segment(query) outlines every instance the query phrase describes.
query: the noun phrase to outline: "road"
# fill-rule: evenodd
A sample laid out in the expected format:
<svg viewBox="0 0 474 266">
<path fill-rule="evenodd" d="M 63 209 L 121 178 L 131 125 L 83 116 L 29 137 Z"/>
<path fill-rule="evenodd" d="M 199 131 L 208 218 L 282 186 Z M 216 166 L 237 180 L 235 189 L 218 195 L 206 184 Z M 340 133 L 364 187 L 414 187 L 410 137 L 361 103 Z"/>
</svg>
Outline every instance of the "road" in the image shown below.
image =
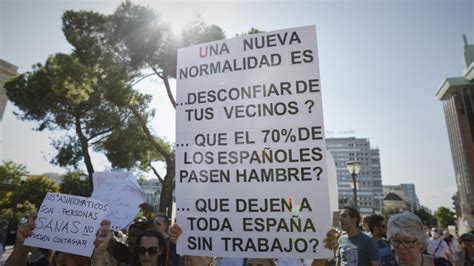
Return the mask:
<svg viewBox="0 0 474 266">
<path fill-rule="evenodd" d="M 0 261 L 0 266 L 3 266 L 5 261 L 8 257 L 12 251 L 13 250 L 13 246 L 6 246 L 5 250 L 2 257 Z"/>
</svg>

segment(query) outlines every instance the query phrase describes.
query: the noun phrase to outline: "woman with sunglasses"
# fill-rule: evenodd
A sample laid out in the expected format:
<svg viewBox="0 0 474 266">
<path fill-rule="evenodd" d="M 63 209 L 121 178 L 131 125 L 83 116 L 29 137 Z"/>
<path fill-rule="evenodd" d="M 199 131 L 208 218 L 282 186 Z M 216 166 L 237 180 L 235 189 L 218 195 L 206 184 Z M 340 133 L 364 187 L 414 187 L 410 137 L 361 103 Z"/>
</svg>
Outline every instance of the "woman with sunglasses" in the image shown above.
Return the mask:
<svg viewBox="0 0 474 266">
<path fill-rule="evenodd" d="M 133 249 L 131 250 L 126 249 L 121 251 L 126 255 L 131 257 L 125 262 L 119 262 L 118 265 L 143 266 L 165 266 L 170 265 L 171 260 L 165 256 L 164 252 L 166 244 L 165 238 L 155 229 L 145 229 L 144 231 L 140 232 L 133 243 Z M 94 266 L 98 266 L 113 265 L 117 265 L 111 260 L 112 256 L 107 252 L 110 248 L 110 244 L 112 237 L 112 233 L 110 229 L 110 221 L 105 220 L 101 222 L 101 226 L 98 230 L 94 244 L 95 246 L 92 258 L 92 262 Z"/>
<path fill-rule="evenodd" d="M 157 231 L 153 229 L 149 229 L 144 231 L 138 236 L 135 247 L 136 247 L 132 261 L 132 265 L 141 266 L 164 266 L 160 255 L 162 254 L 165 244 L 165 240 L 163 236 Z"/>
<path fill-rule="evenodd" d="M 423 229 L 423 225 L 419 217 L 412 213 L 408 212 L 404 212 L 391 216 L 388 222 L 388 236 L 397 256 L 398 264 L 402 266 L 433 266 L 434 262 L 433 257 L 423 253 L 427 247 L 427 237 Z"/>
</svg>

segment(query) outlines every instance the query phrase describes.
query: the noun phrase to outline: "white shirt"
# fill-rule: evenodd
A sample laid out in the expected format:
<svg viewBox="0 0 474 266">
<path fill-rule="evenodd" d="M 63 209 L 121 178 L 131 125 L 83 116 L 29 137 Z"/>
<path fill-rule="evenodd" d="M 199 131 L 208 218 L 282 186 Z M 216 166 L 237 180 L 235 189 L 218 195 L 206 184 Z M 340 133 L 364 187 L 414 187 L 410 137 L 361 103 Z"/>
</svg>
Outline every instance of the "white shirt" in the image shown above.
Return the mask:
<svg viewBox="0 0 474 266">
<path fill-rule="evenodd" d="M 447 259 L 446 255 L 445 254 L 449 253 L 449 248 L 445 241 L 444 241 L 440 239 L 436 240 L 434 239 L 430 239 L 428 242 L 428 246 L 427 251 L 431 254 L 436 258 L 438 258 L 443 257 Z M 434 254 L 434 252 L 436 249 L 436 254 Z M 442 242 L 441 243 L 441 244 L 438 243 Z M 438 247 L 439 244 L 439 249 Z"/>
</svg>

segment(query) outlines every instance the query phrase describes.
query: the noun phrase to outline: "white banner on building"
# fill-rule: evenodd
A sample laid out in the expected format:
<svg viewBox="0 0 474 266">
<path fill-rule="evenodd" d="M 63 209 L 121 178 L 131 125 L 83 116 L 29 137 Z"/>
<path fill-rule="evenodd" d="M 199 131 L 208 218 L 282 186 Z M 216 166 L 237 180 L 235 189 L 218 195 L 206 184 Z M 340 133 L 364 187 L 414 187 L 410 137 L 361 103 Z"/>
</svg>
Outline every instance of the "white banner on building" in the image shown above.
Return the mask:
<svg viewBox="0 0 474 266">
<path fill-rule="evenodd" d="M 315 27 L 309 26 L 250 35 L 193 46 L 178 50 L 177 85 L 176 185 L 177 207 L 177 222 L 184 230 L 178 242 L 178 251 L 182 254 L 230 257 L 267 258 L 283 257 L 306 258 L 332 257 L 330 253 L 324 249 L 322 241 L 331 224 L 325 156 L 326 152 Z"/>
</svg>

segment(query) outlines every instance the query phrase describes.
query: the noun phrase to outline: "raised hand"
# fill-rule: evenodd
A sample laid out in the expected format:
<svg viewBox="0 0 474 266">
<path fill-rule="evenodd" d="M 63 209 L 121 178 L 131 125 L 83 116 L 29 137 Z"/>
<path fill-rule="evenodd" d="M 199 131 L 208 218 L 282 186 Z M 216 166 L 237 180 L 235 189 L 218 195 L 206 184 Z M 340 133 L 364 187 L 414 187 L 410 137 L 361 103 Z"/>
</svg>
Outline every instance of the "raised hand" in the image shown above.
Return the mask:
<svg viewBox="0 0 474 266">
<path fill-rule="evenodd" d="M 183 232 L 181 228 L 175 223 L 170 229 L 170 234 L 169 239 L 172 243 L 176 244 L 176 242 L 179 237 L 182 233 Z"/>
</svg>

